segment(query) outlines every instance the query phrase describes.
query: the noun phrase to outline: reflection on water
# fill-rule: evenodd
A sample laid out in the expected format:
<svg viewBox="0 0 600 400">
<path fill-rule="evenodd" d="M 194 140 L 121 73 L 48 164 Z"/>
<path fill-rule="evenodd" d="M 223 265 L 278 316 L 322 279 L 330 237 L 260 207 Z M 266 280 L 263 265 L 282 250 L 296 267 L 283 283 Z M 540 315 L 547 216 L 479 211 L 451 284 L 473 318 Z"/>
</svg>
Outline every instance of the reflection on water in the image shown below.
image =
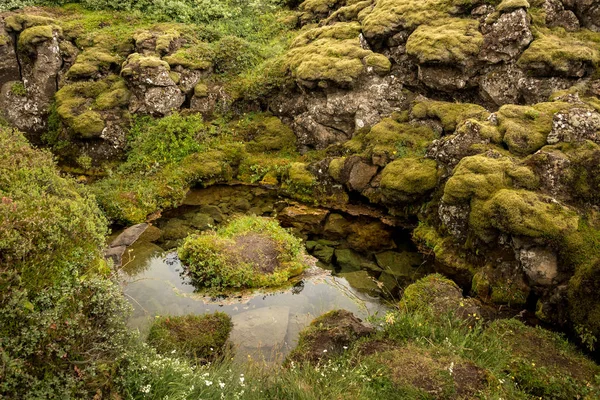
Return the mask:
<svg viewBox="0 0 600 400">
<path fill-rule="evenodd" d="M 194 293 L 194 287 L 181 275 L 182 267 L 175 253 L 164 253 L 158 246 L 142 241 L 132 246 L 129 251 L 130 263 L 124 256 L 125 293 L 134 307 L 134 312 L 129 322 L 131 327 L 139 329 L 145 336 L 153 318 L 158 315 L 202 314 L 208 312 L 220 311 L 231 315 L 234 323 L 231 339 L 237 349 L 235 354 L 238 360 L 245 360 L 249 355 L 254 358 L 261 356 L 270 361 L 277 355 L 286 354 L 295 346 L 300 331 L 316 317 L 332 309 L 347 309 L 363 319 L 385 309 L 380 300 L 353 288 L 344 277 L 332 277 L 331 272 L 315 267 L 299 282 L 292 288 L 271 293 L 256 293 L 223 299 L 213 299 Z"/>
</svg>

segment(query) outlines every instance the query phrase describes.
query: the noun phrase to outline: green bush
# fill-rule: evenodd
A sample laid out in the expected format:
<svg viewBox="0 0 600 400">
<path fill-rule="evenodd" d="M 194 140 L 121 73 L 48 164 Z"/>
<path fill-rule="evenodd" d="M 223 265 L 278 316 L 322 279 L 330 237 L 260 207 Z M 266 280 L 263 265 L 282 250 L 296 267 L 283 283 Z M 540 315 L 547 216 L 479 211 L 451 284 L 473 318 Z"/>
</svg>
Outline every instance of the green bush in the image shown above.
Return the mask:
<svg viewBox="0 0 600 400">
<path fill-rule="evenodd" d="M 226 349 L 226 343 L 232 328 L 231 318 L 225 313 L 217 312 L 213 314 L 198 315 L 168 316 L 157 317 L 151 326 L 147 342 L 161 354 L 168 355 L 174 354 L 178 357 L 184 356 L 195 362 L 213 362 L 222 357 Z"/>
<path fill-rule="evenodd" d="M 229 288 L 252 288 L 283 285 L 290 278 L 301 273 L 304 269 L 302 241 L 284 229 L 274 220 L 259 217 L 245 216 L 233 220 L 228 225 L 221 227 L 218 231 L 189 236 L 179 248 L 178 253 L 194 283 L 201 287 L 219 291 Z"/>
<path fill-rule="evenodd" d="M 3 222 L 0 226 L 0 271 L 7 270 L 15 271 L 21 275 L 24 287 L 34 290 L 49 286 L 75 274 L 82 274 L 92 266 L 100 264 L 100 250 L 104 243 L 104 238 L 107 232 L 107 222 L 101 213 L 94 199 L 85 188 L 78 185 L 72 180 L 59 176 L 50 153 L 32 148 L 22 134 L 15 130 L 0 127 L 0 218 Z"/>
</svg>

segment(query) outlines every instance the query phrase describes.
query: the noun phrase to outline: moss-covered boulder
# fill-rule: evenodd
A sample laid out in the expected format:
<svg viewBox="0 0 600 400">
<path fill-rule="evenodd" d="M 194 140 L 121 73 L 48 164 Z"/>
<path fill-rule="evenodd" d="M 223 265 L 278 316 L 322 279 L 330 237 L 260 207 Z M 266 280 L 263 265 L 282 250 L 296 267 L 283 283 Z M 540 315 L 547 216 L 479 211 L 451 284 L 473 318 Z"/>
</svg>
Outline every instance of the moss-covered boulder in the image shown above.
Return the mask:
<svg viewBox="0 0 600 400">
<path fill-rule="evenodd" d="M 529 327 L 516 320 L 499 320 L 491 324 L 486 334 L 500 340 L 503 347 L 510 355 L 510 361 L 508 367 L 511 376 L 522 390 L 536 397 L 561 399 L 584 398 L 596 398 L 600 393 L 597 379 L 600 369 L 597 365 L 577 351 L 575 347 L 558 334 L 538 328 Z"/>
<path fill-rule="evenodd" d="M 233 325 L 229 316 L 225 313 L 217 312 L 212 314 L 196 315 L 191 314 L 180 316 L 157 316 L 150 328 L 147 340 L 150 345 L 156 349 L 158 353 L 168 356 L 185 357 L 196 363 L 202 363 L 213 362 L 223 357 L 224 353 L 227 349 L 227 341 Z"/>
<path fill-rule="evenodd" d="M 254 288 L 283 285 L 292 277 L 299 275 L 307 265 L 301 241 L 279 226 L 276 221 L 265 218 L 248 216 L 235 219 L 215 232 L 189 236 L 179 248 L 178 253 L 189 275 L 198 287 L 215 290 Z"/>
<path fill-rule="evenodd" d="M 436 161 L 424 158 L 402 158 L 392 162 L 385 167 L 382 172 L 380 185 L 382 193 L 386 202 L 410 202 L 432 191 L 437 185 L 439 176 L 439 172 Z"/>
<path fill-rule="evenodd" d="M 461 289 L 452 281 L 438 274 L 429 275 L 410 285 L 406 288 L 400 301 L 400 308 L 406 311 L 420 311 L 443 317 L 449 314 L 462 318 L 474 321 L 479 319 L 481 315 L 480 305 L 479 301 L 471 298 L 464 299 Z"/>
<path fill-rule="evenodd" d="M 326 26 L 306 31 L 295 39 L 290 50 L 286 55 L 286 63 L 292 76 L 301 83 L 310 86 L 317 84 L 326 85 L 328 81 L 341 86 L 350 86 L 371 67 L 376 73 L 385 73 L 390 70 L 391 64 L 385 56 L 364 49 L 360 43 L 359 36 L 361 27 L 357 22 L 351 23 L 340 23 L 330 26 Z"/>
<path fill-rule="evenodd" d="M 352 313 L 345 310 L 335 310 L 322 315 L 311 322 L 310 326 L 301 332 L 297 347 L 288 355 L 287 362 L 311 362 L 315 363 L 324 360 L 340 355 L 359 339 L 372 335 L 375 331 L 372 327 L 364 325 L 361 319 L 355 317 Z"/>
</svg>

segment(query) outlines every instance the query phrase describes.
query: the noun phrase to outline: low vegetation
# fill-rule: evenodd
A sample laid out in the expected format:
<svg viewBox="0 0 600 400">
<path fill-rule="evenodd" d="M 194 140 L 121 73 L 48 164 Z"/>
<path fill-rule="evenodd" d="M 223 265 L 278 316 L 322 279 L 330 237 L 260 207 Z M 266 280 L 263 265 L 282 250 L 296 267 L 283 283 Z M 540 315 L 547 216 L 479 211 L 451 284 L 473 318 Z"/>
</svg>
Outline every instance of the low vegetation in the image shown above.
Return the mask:
<svg viewBox="0 0 600 400">
<path fill-rule="evenodd" d="M 187 238 L 177 251 L 194 283 L 199 287 L 220 291 L 232 288 L 242 289 L 247 288 L 257 288 L 283 285 L 292 277 L 299 275 L 306 267 L 303 247 L 300 240 L 279 226 L 277 221 L 259 217 L 246 216 L 237 218 L 215 232 L 193 235 Z"/>
</svg>

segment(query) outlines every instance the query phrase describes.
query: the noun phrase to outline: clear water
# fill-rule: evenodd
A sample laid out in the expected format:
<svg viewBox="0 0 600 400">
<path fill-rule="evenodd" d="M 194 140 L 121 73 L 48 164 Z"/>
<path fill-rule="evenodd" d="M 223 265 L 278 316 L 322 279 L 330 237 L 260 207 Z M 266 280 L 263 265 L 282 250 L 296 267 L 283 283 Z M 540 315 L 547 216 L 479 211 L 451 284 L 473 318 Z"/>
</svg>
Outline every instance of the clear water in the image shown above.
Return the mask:
<svg viewBox="0 0 600 400">
<path fill-rule="evenodd" d="M 352 280 L 361 290 L 355 288 L 343 277 L 332 276 L 329 271 L 314 266 L 294 287 L 269 293 L 257 292 L 221 299 L 216 299 L 200 295 L 182 274 L 182 266 L 175 253 L 166 253 L 159 247 L 151 243 L 141 242 L 133 245 L 129 250 L 129 258 L 124 256 L 124 292 L 135 309 L 129 322 L 131 327 L 139 329 L 142 335 L 146 334 L 153 319 L 158 315 L 200 314 L 219 311 L 229 314 L 234 322 L 231 339 L 236 349 L 235 356 L 239 362 L 249 357 L 273 361 L 281 358 L 295 347 L 300 331 L 319 315 L 334 309 L 345 309 L 364 319 L 368 316 L 383 312 L 386 308 L 379 297 L 373 295 L 374 284 L 366 274 L 354 275 Z"/>
</svg>

